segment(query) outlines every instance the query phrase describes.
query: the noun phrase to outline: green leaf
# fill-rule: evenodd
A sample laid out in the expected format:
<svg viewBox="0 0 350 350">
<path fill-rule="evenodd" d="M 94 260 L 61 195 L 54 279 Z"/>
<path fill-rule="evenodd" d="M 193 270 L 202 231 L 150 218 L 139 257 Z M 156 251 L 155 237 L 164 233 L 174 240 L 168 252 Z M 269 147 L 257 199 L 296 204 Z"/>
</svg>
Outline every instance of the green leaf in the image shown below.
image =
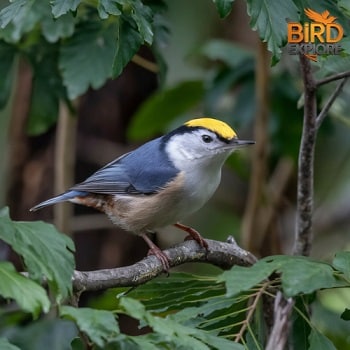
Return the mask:
<svg viewBox="0 0 350 350">
<path fill-rule="evenodd" d="M 203 98 L 204 92 L 204 86 L 202 81 L 186 81 L 166 90 L 159 91 L 152 95 L 139 109 L 134 116 L 128 131 L 128 136 L 132 139 L 144 139 L 152 136 L 156 133 L 163 132 L 167 125 L 174 119 L 198 103 Z"/>
<path fill-rule="evenodd" d="M 139 32 L 126 20 L 122 18 L 119 23 L 117 31 L 116 49 L 114 58 L 113 59 L 113 65 L 112 69 L 114 78 L 120 75 L 128 62 L 129 62 L 139 49 L 143 41 L 143 40 Z"/>
<path fill-rule="evenodd" d="M 301 293 L 308 294 L 323 288 L 329 288 L 347 286 L 347 282 L 337 279 L 331 266 L 323 262 L 317 262 L 305 257 L 279 256 L 272 256 L 260 260 L 251 267 L 246 267 L 234 266 L 230 271 L 226 271 L 219 277 L 219 281 L 224 281 L 226 284 L 228 296 L 232 296 L 249 289 L 265 280 L 274 272 L 281 273 L 281 281 L 284 294 L 288 297 L 293 297 Z"/>
<path fill-rule="evenodd" d="M 342 252 L 337 252 L 333 261 L 332 264 L 334 267 L 335 268 L 340 271 L 348 278 L 350 278 L 350 252 L 348 251 L 344 251 Z"/>
<path fill-rule="evenodd" d="M 5 350 L 19 350 L 21 349 L 16 346 L 10 343 L 7 339 L 3 338 L 0 338 L 0 349 Z"/>
<path fill-rule="evenodd" d="M 131 12 L 131 17 L 135 22 L 137 26 L 138 31 L 143 39 L 147 44 L 151 45 L 153 40 L 152 19 L 152 12 L 150 8 L 142 3 L 140 0 L 135 0 L 128 3 L 134 8 Z"/>
<path fill-rule="evenodd" d="M 49 15 L 45 16 L 42 20 L 42 31 L 44 36 L 48 42 L 53 43 L 57 41 L 62 38 L 70 37 L 74 32 L 74 28 L 75 24 L 73 15 L 70 13 L 66 13 L 68 14 L 63 15 L 56 19 Z"/>
<path fill-rule="evenodd" d="M 120 304 L 124 309 L 127 314 L 141 321 L 143 321 L 152 328 L 154 332 L 163 336 L 165 341 L 168 339 L 187 349 L 200 349 L 198 350 L 221 349 L 225 350 L 232 349 L 243 350 L 243 346 L 234 342 L 225 339 L 212 334 L 209 332 L 183 325 L 175 320 L 170 316 L 163 318 L 153 315 L 145 309 L 145 307 L 138 301 L 130 298 L 122 297 L 120 303 Z"/>
<path fill-rule="evenodd" d="M 80 330 L 88 335 L 92 342 L 101 347 L 102 347 L 119 333 L 119 328 L 117 322 L 113 313 L 109 311 L 101 310 L 97 310 L 89 308 L 76 308 L 69 306 L 62 306 L 60 309 L 60 316 L 68 318 L 74 320 Z"/>
<path fill-rule="evenodd" d="M 276 264 L 271 264 L 258 261 L 257 263 L 250 267 L 234 266 L 231 270 L 223 272 L 218 278 L 218 280 L 226 283 L 227 293 L 226 295 L 230 297 L 234 296 L 244 291 L 247 291 L 253 287 L 269 277 L 276 268 Z"/>
<path fill-rule="evenodd" d="M 273 63 L 276 63 L 280 59 L 283 47 L 287 40 L 287 20 L 298 21 L 299 17 L 298 10 L 293 0 L 286 0 L 282 1 L 268 0 L 257 1 L 251 0 L 247 0 L 248 14 L 250 17 L 250 25 L 252 29 L 258 31 L 260 39 L 267 43 L 267 49 L 273 53 Z"/>
<path fill-rule="evenodd" d="M 232 9 L 232 5 L 234 1 L 235 0 L 213 0 L 217 8 L 217 10 L 221 18 L 224 18 L 229 15 Z"/>
<path fill-rule="evenodd" d="M 337 279 L 331 266 L 322 262 L 313 261 L 310 259 L 300 257 L 290 258 L 286 258 L 279 259 L 275 262 L 281 263 L 279 270 L 282 274 L 282 287 L 284 292 L 287 297 L 295 296 L 301 293 L 308 294 L 323 288 L 330 288 L 344 286 L 344 282 Z"/>
<path fill-rule="evenodd" d="M 14 46 L 8 44 L 0 40 L 0 77 L 1 75 L 0 84 L 0 109 L 2 109 L 6 104 L 10 95 L 13 78 L 13 65 L 15 57 L 16 50 L 15 50 Z"/>
<path fill-rule="evenodd" d="M 34 317 L 37 317 L 41 311 L 48 312 L 50 306 L 50 302 L 44 289 L 39 285 L 30 279 L 23 276 L 17 272 L 12 264 L 4 261 L 5 262 L 0 262 L 0 278 L 1 282 L 0 287 L 0 294 L 5 298 L 10 298 L 15 300 L 23 310 L 32 313 Z"/>
<path fill-rule="evenodd" d="M 51 350 L 69 350 L 74 349 L 71 344 L 74 338 L 78 336 L 78 330 L 74 322 L 55 318 L 49 318 L 47 317 L 34 322 L 27 323 L 12 330 L 9 336 L 10 341 L 18 345 L 21 350 L 47 350 L 48 348 Z"/>
<path fill-rule="evenodd" d="M 309 337 L 310 345 L 309 350 L 336 350 L 336 348 L 330 340 L 325 336 L 321 333 L 314 329 L 312 329 L 310 334 Z"/>
<path fill-rule="evenodd" d="M 9 34 L 9 38 L 15 42 L 19 41 L 23 34 L 28 32 L 32 30 L 40 18 L 41 14 L 40 8 L 46 5 L 40 0 L 15 0 L 8 6 L 4 8 L 0 11 L 0 27 L 4 28 L 11 23 L 13 26 Z"/>
<path fill-rule="evenodd" d="M 120 1 L 114 0 L 100 0 L 98 1 L 98 5 L 97 7 L 99 15 L 101 19 L 105 19 L 109 17 L 110 13 L 112 15 L 118 16 L 122 13 L 118 6 L 119 2 Z"/>
<path fill-rule="evenodd" d="M 254 58 L 253 52 L 246 49 L 240 46 L 225 40 L 215 39 L 207 42 L 200 50 L 200 54 L 201 54 L 212 60 L 219 60 L 223 62 L 230 67 L 235 68 L 240 64 L 248 59 Z"/>
<path fill-rule="evenodd" d="M 148 312 L 164 317 L 169 315 L 173 321 L 180 323 L 186 327 L 197 328 L 216 334 L 219 332 L 224 334 L 233 334 L 239 332 L 240 329 L 239 324 L 246 318 L 246 307 L 250 299 L 250 295 L 240 295 L 236 298 L 227 298 L 225 295 L 225 287 L 223 283 L 217 283 L 216 278 L 214 277 L 192 275 L 185 273 L 172 273 L 168 278 L 158 278 L 153 280 L 148 283 L 130 291 L 125 288 L 114 289 L 106 291 L 99 299 L 92 304 L 93 307 L 113 310 L 120 309 L 119 301 L 123 300 L 124 291 L 128 291 L 127 296 L 142 302 Z"/>
<path fill-rule="evenodd" d="M 81 1 L 82 0 L 53 0 L 49 3 L 51 3 L 53 16 L 57 18 L 65 14 L 69 11 L 76 11 L 77 8 Z"/>
<path fill-rule="evenodd" d="M 24 12 L 28 11 L 34 0 L 14 0 L 14 1 L 0 11 L 0 26 L 1 28 L 5 28 L 9 23 L 19 17 L 22 17 Z"/>
<path fill-rule="evenodd" d="M 95 89 L 100 88 L 112 74 L 112 66 L 115 54 L 115 45 L 117 28 L 117 24 L 113 23 L 106 26 L 102 21 L 98 22 L 91 21 L 80 24 L 76 29 L 75 33 L 62 45 L 59 60 L 59 66 L 62 72 L 64 84 L 67 89 L 69 98 L 73 99 L 83 94 L 91 86 Z"/>
<path fill-rule="evenodd" d="M 9 218 L 8 211 L 3 209 L 0 213 L 0 238 L 10 245 L 14 251 L 23 257 L 26 266 L 31 277 L 41 282 L 44 276 L 52 288 L 52 292 L 54 292 L 58 301 L 62 298 L 66 297 L 70 294 L 72 286 L 71 279 L 74 268 L 74 257 L 72 253 L 74 249 L 74 245 L 71 239 L 67 236 L 58 232 L 53 225 L 42 222 L 27 222 L 13 221 Z"/>
<path fill-rule="evenodd" d="M 27 131 L 29 135 L 38 135 L 45 132 L 56 123 L 58 117 L 59 101 L 66 100 L 66 91 L 62 85 L 61 75 L 58 69 L 58 44 L 55 45 L 49 44 L 42 39 L 31 51 L 29 56 L 31 61 L 33 72 L 33 82 L 29 115 L 29 120 L 27 124 Z"/>
</svg>

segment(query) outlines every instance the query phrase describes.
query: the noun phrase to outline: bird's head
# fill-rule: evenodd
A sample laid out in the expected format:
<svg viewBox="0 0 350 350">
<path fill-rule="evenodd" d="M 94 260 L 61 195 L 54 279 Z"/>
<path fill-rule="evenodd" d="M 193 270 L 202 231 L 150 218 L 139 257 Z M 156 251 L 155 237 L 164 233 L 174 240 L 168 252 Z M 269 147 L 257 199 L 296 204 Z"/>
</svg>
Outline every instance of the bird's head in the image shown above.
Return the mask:
<svg viewBox="0 0 350 350">
<path fill-rule="evenodd" d="M 239 140 L 235 131 L 229 125 L 222 121 L 211 118 L 199 118 L 188 121 L 184 124 L 170 133 L 164 136 L 163 141 L 167 152 L 171 160 L 180 163 L 190 161 L 210 162 L 216 160 L 222 164 L 232 152 L 247 145 L 254 144 L 255 141 Z"/>
</svg>

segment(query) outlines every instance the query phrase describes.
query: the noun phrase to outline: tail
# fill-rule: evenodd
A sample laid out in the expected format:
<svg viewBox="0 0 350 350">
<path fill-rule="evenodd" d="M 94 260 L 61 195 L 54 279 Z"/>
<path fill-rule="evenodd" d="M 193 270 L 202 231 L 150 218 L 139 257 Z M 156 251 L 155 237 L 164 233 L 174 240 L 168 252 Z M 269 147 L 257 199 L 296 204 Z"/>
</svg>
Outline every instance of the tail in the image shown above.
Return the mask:
<svg viewBox="0 0 350 350">
<path fill-rule="evenodd" d="M 64 193 L 47 200 L 42 202 L 31 208 L 30 207 L 30 211 L 35 211 L 43 208 L 47 206 L 62 202 L 68 201 L 78 196 L 83 196 L 87 195 L 87 192 L 73 191 L 68 191 Z"/>
</svg>

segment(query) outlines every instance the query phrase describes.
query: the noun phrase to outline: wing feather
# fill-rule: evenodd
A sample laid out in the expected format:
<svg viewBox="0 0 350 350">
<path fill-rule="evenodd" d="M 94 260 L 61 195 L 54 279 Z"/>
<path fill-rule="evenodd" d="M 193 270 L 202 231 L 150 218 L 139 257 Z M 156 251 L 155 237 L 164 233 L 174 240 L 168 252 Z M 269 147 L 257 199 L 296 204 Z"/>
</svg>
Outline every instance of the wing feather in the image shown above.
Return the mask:
<svg viewBox="0 0 350 350">
<path fill-rule="evenodd" d="M 134 151 L 126 154 L 118 158 L 99 170 L 88 178 L 83 182 L 73 186 L 71 190 L 83 191 L 101 194 L 107 194 L 111 195 L 120 194 L 150 194 L 155 193 L 165 186 L 168 182 L 175 178 L 178 173 L 178 171 L 164 155 L 164 150 L 161 149 L 161 139 L 156 139 L 145 144 Z"/>
</svg>

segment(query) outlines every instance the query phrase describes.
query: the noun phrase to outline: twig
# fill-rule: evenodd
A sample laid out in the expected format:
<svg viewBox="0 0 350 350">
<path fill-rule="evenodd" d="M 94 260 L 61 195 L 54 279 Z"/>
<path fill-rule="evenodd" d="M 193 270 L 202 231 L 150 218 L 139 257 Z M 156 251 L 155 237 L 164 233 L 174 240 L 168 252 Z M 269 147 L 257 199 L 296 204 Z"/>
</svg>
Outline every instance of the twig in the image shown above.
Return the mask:
<svg viewBox="0 0 350 350">
<path fill-rule="evenodd" d="M 285 349 L 285 345 L 289 334 L 290 319 L 289 317 L 291 313 L 292 309 L 294 305 L 294 300 L 291 298 L 285 299 L 280 291 L 276 296 L 274 307 L 274 321 L 272 329 L 267 343 L 266 350 L 281 350 Z"/>
<path fill-rule="evenodd" d="M 73 287 L 76 292 L 104 290 L 108 288 L 119 287 L 130 287 L 142 284 L 150 280 L 163 273 L 163 266 L 155 256 L 151 255 L 138 262 L 130 266 L 86 272 L 79 271 L 75 271 L 73 277 Z M 228 269 L 234 265 L 249 266 L 256 262 L 256 258 L 250 253 L 239 247 L 234 240 L 229 237 L 228 242 L 222 242 L 211 240 L 206 240 L 208 244 L 209 248 L 208 252 L 193 241 L 185 241 L 182 243 L 164 251 L 164 253 L 168 256 L 171 268 L 189 262 L 204 262 L 213 264 L 224 269 Z"/>
<path fill-rule="evenodd" d="M 314 165 L 314 152 L 316 137 L 316 118 L 317 114 L 316 97 L 316 84 L 312 74 L 310 61 L 304 55 L 300 55 L 300 62 L 305 94 L 304 114 L 303 129 L 299 153 L 298 166 L 297 204 L 295 235 L 295 243 L 293 251 L 294 255 L 303 255 L 307 256 L 310 254 L 312 239 L 312 226 L 313 204 L 313 187 Z"/>
<path fill-rule="evenodd" d="M 153 73 L 157 73 L 159 72 L 159 68 L 157 64 L 144 58 L 137 54 L 133 56 L 132 61 L 133 62 L 143 68 Z"/>
<path fill-rule="evenodd" d="M 348 77 L 340 81 L 336 88 L 333 92 L 320 112 L 317 117 L 316 122 L 317 129 L 320 127 L 328 112 L 335 100 L 338 96 L 342 90 L 343 87 L 347 81 Z"/>
<path fill-rule="evenodd" d="M 243 337 L 244 333 L 249 325 L 250 321 L 252 318 L 257 307 L 258 303 L 260 299 L 264 293 L 268 285 L 268 281 L 267 283 L 264 283 L 262 287 L 254 294 L 254 298 L 252 303 L 249 307 L 249 310 L 241 328 L 239 332 L 236 336 L 234 340 L 236 342 L 237 342 L 241 341 L 242 337 Z"/>
<path fill-rule="evenodd" d="M 316 87 L 318 87 L 325 84 L 333 81 L 338 80 L 345 78 L 350 77 L 350 71 L 346 71 L 344 72 L 335 74 L 327 77 L 323 79 L 319 80 L 315 82 Z"/>
</svg>

